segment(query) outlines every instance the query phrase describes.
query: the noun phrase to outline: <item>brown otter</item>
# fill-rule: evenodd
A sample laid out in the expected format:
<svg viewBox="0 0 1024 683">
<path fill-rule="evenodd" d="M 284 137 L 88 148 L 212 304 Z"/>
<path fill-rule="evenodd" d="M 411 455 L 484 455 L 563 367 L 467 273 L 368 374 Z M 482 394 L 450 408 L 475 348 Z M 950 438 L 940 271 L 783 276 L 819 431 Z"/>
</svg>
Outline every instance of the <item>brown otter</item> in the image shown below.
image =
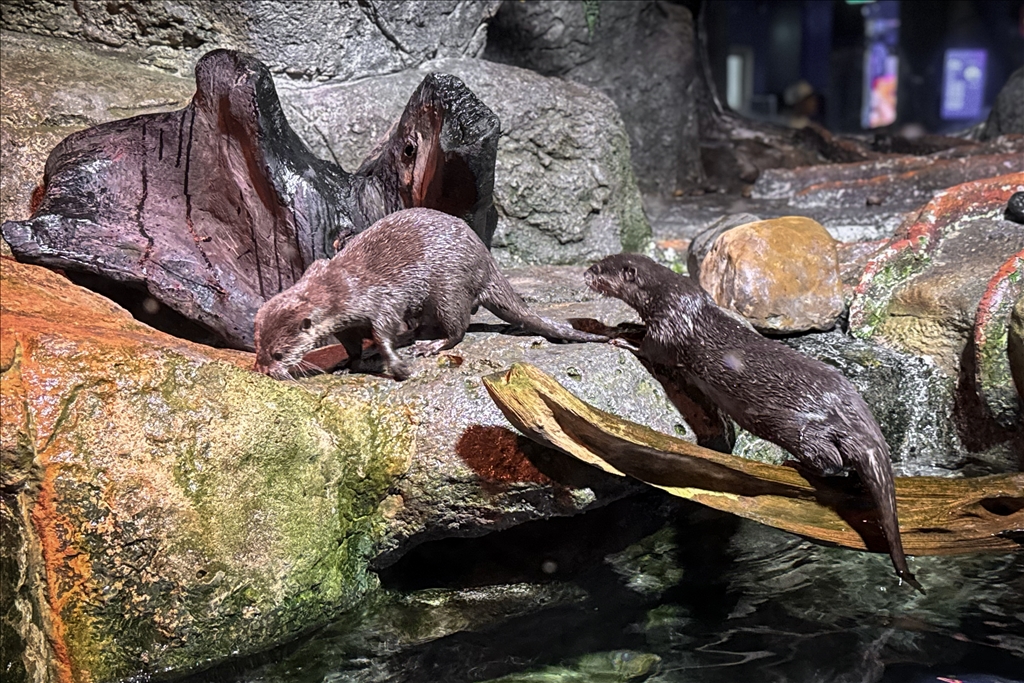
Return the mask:
<svg viewBox="0 0 1024 683">
<path fill-rule="evenodd" d="M 607 257 L 592 266 L 585 275 L 588 286 L 601 294 L 617 297 L 636 309 L 648 328 L 639 350 L 649 361 L 677 368 L 743 428 L 786 449 L 817 475 L 835 475 L 852 466 L 870 493 L 879 511 L 881 525 L 897 575 L 921 591 L 908 567 L 899 532 L 892 469 L 888 446 L 867 405 L 849 381 L 835 369 L 748 329 L 724 313 L 696 282 L 642 256 L 623 254 Z"/>
<path fill-rule="evenodd" d="M 608 337 L 578 331 L 567 323 L 547 319 L 531 312 L 500 271 L 481 239 L 462 220 L 434 209 L 414 208 L 390 214 L 355 237 L 333 259 L 315 261 L 296 284 L 270 299 L 259 310 L 255 319 L 256 370 L 280 378 L 287 378 L 291 369 L 300 366 L 303 355 L 314 348 L 320 339 L 336 333 L 353 361 L 360 359 L 362 338 L 372 335 L 393 377 L 401 381 L 410 375 L 393 347 L 417 339 L 440 339 L 424 348 L 429 354 L 453 347 L 465 336 L 473 310 L 480 304 L 504 320 L 543 336 L 569 341 L 604 342 Z"/>
</svg>

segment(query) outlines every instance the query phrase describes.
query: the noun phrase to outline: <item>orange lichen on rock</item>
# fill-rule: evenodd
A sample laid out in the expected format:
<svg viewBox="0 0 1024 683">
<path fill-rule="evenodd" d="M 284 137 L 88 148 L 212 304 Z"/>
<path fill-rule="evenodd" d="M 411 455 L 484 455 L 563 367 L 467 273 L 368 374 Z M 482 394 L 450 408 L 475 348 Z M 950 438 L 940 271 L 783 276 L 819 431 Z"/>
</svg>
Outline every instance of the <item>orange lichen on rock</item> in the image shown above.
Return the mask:
<svg viewBox="0 0 1024 683">
<path fill-rule="evenodd" d="M 470 467 L 488 484 L 506 485 L 525 482 L 548 484 L 551 479 L 541 472 L 527 457 L 518 444 L 519 436 L 506 427 L 475 425 L 466 430 L 460 438 L 456 446 L 456 451 L 465 463 Z"/>
<path fill-rule="evenodd" d="M 72 554 L 62 536 L 69 530 L 65 520 L 56 512 L 54 486 L 54 479 L 58 468 L 48 468 L 45 472 L 31 517 L 36 534 L 40 542 L 47 580 L 46 596 L 50 605 L 50 625 L 49 640 L 56 660 L 55 667 L 61 683 L 71 683 L 82 678 L 73 674 L 73 668 L 66 641 L 67 629 L 62 616 L 63 607 L 70 596 L 63 592 L 62 577 L 67 576 L 66 559 Z"/>
</svg>

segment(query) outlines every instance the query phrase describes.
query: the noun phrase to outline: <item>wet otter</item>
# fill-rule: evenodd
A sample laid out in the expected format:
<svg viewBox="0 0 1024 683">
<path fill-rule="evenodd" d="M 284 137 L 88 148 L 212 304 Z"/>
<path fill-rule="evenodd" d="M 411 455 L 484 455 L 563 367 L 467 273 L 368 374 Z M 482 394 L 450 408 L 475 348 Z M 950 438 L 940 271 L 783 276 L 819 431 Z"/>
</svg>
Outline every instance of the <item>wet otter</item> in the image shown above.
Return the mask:
<svg viewBox="0 0 1024 683">
<path fill-rule="evenodd" d="M 642 256 L 623 254 L 606 257 L 586 271 L 587 286 L 602 294 L 617 297 L 636 309 L 648 327 L 640 348 L 641 354 L 655 363 L 677 368 L 743 428 L 788 450 L 806 467 L 822 475 L 836 475 L 851 466 L 864 482 L 878 509 L 881 524 L 897 574 L 913 586 L 921 589 L 908 568 L 899 532 L 891 462 L 887 444 L 867 405 L 849 381 L 837 370 L 743 326 L 722 311 L 696 282 Z"/>
<path fill-rule="evenodd" d="M 504 320 L 543 336 L 569 341 L 604 342 L 608 338 L 576 330 L 567 323 L 547 319 L 531 312 L 500 271 L 484 244 L 464 221 L 433 209 L 413 208 L 390 214 L 355 237 L 333 259 L 315 261 L 296 284 L 272 298 L 259 309 L 255 321 L 256 370 L 283 379 L 320 340 L 333 333 L 339 336 L 353 362 L 361 357 L 361 339 L 372 335 L 394 379 L 406 379 L 410 373 L 393 348 L 416 339 L 439 339 L 423 348 L 429 354 L 453 347 L 464 337 L 473 311 L 480 304 Z"/>
</svg>

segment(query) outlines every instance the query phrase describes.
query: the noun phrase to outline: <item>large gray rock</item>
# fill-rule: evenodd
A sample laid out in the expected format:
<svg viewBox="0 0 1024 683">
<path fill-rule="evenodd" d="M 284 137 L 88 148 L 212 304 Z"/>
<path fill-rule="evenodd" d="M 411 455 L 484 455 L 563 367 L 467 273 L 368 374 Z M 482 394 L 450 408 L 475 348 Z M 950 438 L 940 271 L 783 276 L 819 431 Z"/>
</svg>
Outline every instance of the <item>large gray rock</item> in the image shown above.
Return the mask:
<svg viewBox="0 0 1024 683">
<path fill-rule="evenodd" d="M 471 536 L 537 519 L 571 515 L 625 496 L 640 485 L 622 478 L 611 478 L 515 435 L 479 379 L 518 360 L 536 363 L 589 401 L 673 434 L 689 433 L 665 393 L 630 353 L 609 345 L 552 344 L 539 338 L 510 336 L 486 326 L 441 357 L 418 359 L 415 378 L 403 383 L 372 375 L 325 376 L 284 383 L 252 372 L 253 355 L 204 347 L 147 328 L 118 306 L 48 270 L 2 258 L 2 336 L 0 424 L 0 580 L 3 671 L 41 671 L 38 680 L 114 681 L 157 671 L 180 673 L 236 653 L 251 653 L 278 644 L 352 606 L 378 586 L 368 563 L 392 561 L 421 540 L 443 536 Z M 579 283 L 571 295 L 541 294 L 550 304 L 537 308 L 554 316 L 587 306 L 578 269 L 557 279 Z"/>
<path fill-rule="evenodd" d="M 624 250 L 642 250 L 650 240 L 650 227 L 645 218 L 630 163 L 629 142 L 615 105 L 606 96 L 590 88 L 509 66 L 473 59 L 447 59 L 430 62 L 415 70 L 349 83 L 304 86 L 278 80 L 279 94 L 290 122 L 318 156 L 334 159 L 345 168 L 353 168 L 385 134 L 426 72 L 435 71 L 457 75 L 500 118 L 502 131 L 496 162 L 494 200 L 499 218 L 491 248 L 500 265 L 581 263 Z"/>
<path fill-rule="evenodd" d="M 1024 135 L 1024 67 L 1020 67 L 1011 75 L 997 97 L 981 135 L 981 139 L 985 140 L 1009 134 Z"/>
<path fill-rule="evenodd" d="M 74 39 L 126 50 L 139 62 L 188 76 L 198 57 L 215 48 L 230 48 L 252 53 L 276 73 L 287 73 L 291 78 L 348 80 L 410 68 L 435 57 L 479 56 L 485 46 L 487 22 L 497 10 L 501 0 L 436 0 L 425 4 L 375 0 L 295 3 L 282 0 L 247 0 L 243 2 L 221 2 L 217 0 L 171 0 L 141 4 L 117 0 L 106 2 L 71 2 L 59 0 L 16 0 L 5 3 L 1 27 L 9 30 Z"/>
<path fill-rule="evenodd" d="M 503 133 L 499 144 L 494 195 L 500 221 L 493 242 L 499 263 L 580 263 L 619 251 L 643 249 L 651 237 L 629 161 L 629 143 L 614 104 L 603 95 L 588 88 L 511 67 L 472 59 L 436 60 L 421 69 L 350 83 L 301 86 L 288 77 L 277 80 L 278 92 L 291 125 L 320 158 L 333 159 L 352 172 L 397 119 L 415 88 L 430 70 L 457 74 L 500 118 Z M 32 190 L 39 184 L 48 153 L 64 136 L 83 128 L 119 118 L 183 107 L 194 90 L 194 81 L 138 66 L 130 57 L 72 41 L 4 32 L 2 45 L 4 106 L 0 115 L 0 152 L 1 156 L 0 220 L 28 218 Z"/>
<path fill-rule="evenodd" d="M 703 178 L 698 141 L 699 136 L 695 92 L 697 84 L 693 19 L 688 8 L 659 0 L 603 0 L 596 5 L 596 25 L 589 29 L 585 3 L 575 0 L 538 2 L 505 2 L 491 23 L 484 58 L 523 67 L 551 76 L 557 76 L 601 90 L 616 103 L 626 124 L 633 155 L 633 166 L 642 191 L 666 193 Z"/>
</svg>

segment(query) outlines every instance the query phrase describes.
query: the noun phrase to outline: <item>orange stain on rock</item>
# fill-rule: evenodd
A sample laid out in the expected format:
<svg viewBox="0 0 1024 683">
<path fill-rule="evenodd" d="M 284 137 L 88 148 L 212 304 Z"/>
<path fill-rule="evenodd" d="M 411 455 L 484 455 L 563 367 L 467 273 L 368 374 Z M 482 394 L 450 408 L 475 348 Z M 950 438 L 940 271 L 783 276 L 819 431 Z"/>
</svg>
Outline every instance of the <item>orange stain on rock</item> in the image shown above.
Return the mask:
<svg viewBox="0 0 1024 683">
<path fill-rule="evenodd" d="M 463 461 L 477 473 L 486 483 L 499 490 L 510 484 L 527 482 L 545 484 L 552 483 L 551 479 L 536 468 L 519 447 L 517 434 L 506 428 L 498 426 L 475 425 L 468 428 L 461 436 L 456 446 L 456 451 Z"/>
<path fill-rule="evenodd" d="M 57 672 L 61 683 L 72 683 L 75 679 L 71 660 L 66 641 L 67 629 L 62 617 L 62 611 L 71 595 L 61 590 L 62 582 L 61 577 L 67 566 L 67 559 L 71 555 L 61 538 L 61 526 L 67 531 L 66 521 L 56 511 L 55 475 L 59 468 L 51 465 L 46 467 L 35 504 L 31 512 L 32 523 L 41 546 L 46 582 L 46 593 L 50 608 L 50 625 L 49 640 L 55 656 Z"/>
<path fill-rule="evenodd" d="M 76 387 L 101 375 L 116 390 L 119 365 L 137 366 L 140 359 L 153 354 L 176 353 L 193 362 L 225 362 L 247 370 L 253 363 L 253 354 L 207 347 L 173 337 L 135 320 L 125 309 L 49 270 L 0 258 L 0 362 L 4 371 L 17 373 L 22 407 L 30 415 L 26 423 L 15 410 L 3 410 L 4 430 L 24 430 L 27 423 L 42 476 L 29 517 L 40 547 L 46 584 L 45 597 L 48 604 L 47 635 L 54 654 L 54 667 L 59 683 L 85 683 L 93 678 L 77 659 L 67 621 L 77 606 L 94 599 L 88 594 L 92 577 L 92 559 L 83 548 L 80 529 L 69 518 L 59 512 L 62 503 L 58 484 L 62 468 L 59 456 L 67 445 L 54 437 L 63 419 L 74 419 Z"/>
</svg>

